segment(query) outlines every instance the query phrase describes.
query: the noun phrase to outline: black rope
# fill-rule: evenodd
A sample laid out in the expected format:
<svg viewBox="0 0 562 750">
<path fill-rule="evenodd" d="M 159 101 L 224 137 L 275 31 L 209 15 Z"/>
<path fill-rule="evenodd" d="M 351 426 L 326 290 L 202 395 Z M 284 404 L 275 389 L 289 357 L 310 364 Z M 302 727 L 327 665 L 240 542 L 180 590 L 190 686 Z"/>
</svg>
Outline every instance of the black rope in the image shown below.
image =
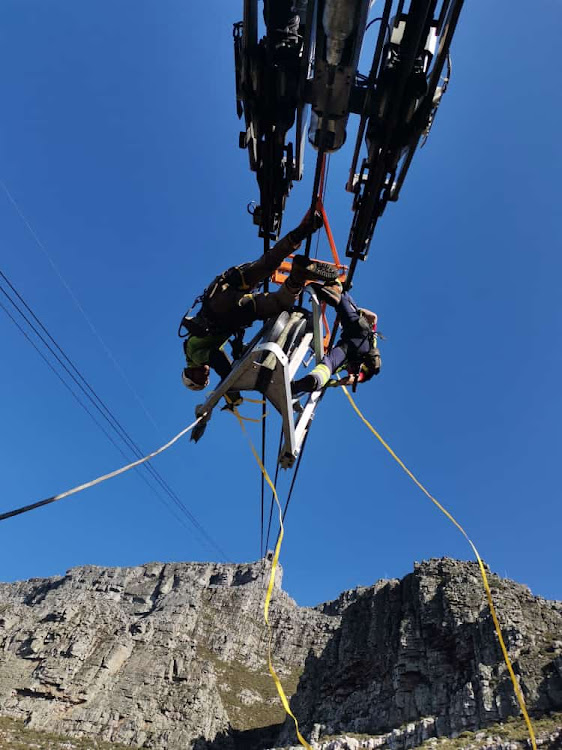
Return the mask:
<svg viewBox="0 0 562 750">
<path fill-rule="evenodd" d="M 33 323 L 4 288 L 0 287 L 0 290 L 38 338 L 100 415 L 137 458 L 141 458 L 143 453 L 110 410 L 59 345 L 4 273 L 0 269 L 0 275 L 14 293 L 72 369 L 73 373 Z M 205 539 L 225 559 L 229 558 L 213 539 L 154 467 L 145 463 L 146 470 L 153 480 L 157 482 L 161 488 Z M 110 441 L 128 462 L 129 459 L 92 414 L 69 385 L 9 312 L 4 305 L 1 306 L 18 329 L 72 394 Z M 164 501 L 171 512 L 173 508 Z M 154 492 L 154 488 L 147 482 L 148 486 Z M 141 473 L 145 481 L 147 476 Z M 160 500 L 164 499 L 156 493 Z M 173 514 L 178 521 L 178 516 Z"/>
<path fill-rule="evenodd" d="M 265 549 L 268 549 L 272 520 L 275 497 L 274 493 L 272 491 L 269 514 L 267 534 L 266 545 Z M 277 488 L 277 483 L 280 465 L 278 459 L 276 466 L 275 478 L 273 483 L 275 488 Z M 279 444 L 277 454 L 278 457 L 281 451 L 283 439 L 283 428 L 281 427 L 280 433 Z"/>
<path fill-rule="evenodd" d="M 262 471 L 261 476 L 260 511 L 260 547 L 261 557 L 265 556 L 264 539 L 264 509 L 265 487 L 265 475 Z M 266 452 L 266 421 L 267 415 L 265 397 L 262 406 L 262 421 L 261 450 L 261 458 L 262 464 L 265 468 Z M 271 218 L 268 212 L 266 219 L 266 224 L 267 230 L 264 239 L 264 255 L 270 250 L 269 225 Z M 269 289 L 269 278 L 265 278 L 263 285 L 264 293 L 267 293 Z"/>
<path fill-rule="evenodd" d="M 289 491 L 282 514 L 282 522 L 284 523 L 292 496 L 293 491 L 296 481 L 300 467 L 301 461 L 304 454 L 304 449 L 310 433 L 310 427 L 305 436 L 297 462 L 294 473 L 292 479 Z M 276 541 L 275 546 L 276 547 L 279 540 L 280 532 L 279 528 Z"/>
<path fill-rule="evenodd" d="M 0 306 L 25 338 L 30 343 L 53 373 L 58 377 L 60 381 L 71 394 L 77 402 L 91 418 L 112 444 L 126 461 L 128 457 L 120 447 L 87 407 L 78 397 L 74 390 L 70 386 L 52 364 L 14 317 L 5 305 L 0 300 Z M 2 288 L 0 286 L 0 291 L 6 294 Z"/>
<path fill-rule="evenodd" d="M 129 458 L 124 452 L 94 415 L 80 399 L 70 386 L 47 358 L 44 354 L 12 315 L 0 300 L 0 306 L 25 338 L 33 347 L 51 370 L 70 393 L 81 407 L 89 416 L 126 461 L 129 461 Z M 49 498 L 38 502 L 0 515 L 0 521 L 32 510 L 55 501 L 57 496 L 52 496 Z M 189 528 L 182 517 L 176 514 L 173 507 L 167 506 L 177 520 L 187 528 Z M 149 482 L 147 476 L 140 472 L 140 467 L 136 467 L 140 476 L 150 489 L 154 492 L 155 490 Z"/>
<path fill-rule="evenodd" d="M 7 519 L 24 513 L 35 509 L 54 502 L 59 499 L 56 495 L 41 501 L 25 506 L 19 508 L 2 514 L 0 514 L 0 522 Z"/>
</svg>

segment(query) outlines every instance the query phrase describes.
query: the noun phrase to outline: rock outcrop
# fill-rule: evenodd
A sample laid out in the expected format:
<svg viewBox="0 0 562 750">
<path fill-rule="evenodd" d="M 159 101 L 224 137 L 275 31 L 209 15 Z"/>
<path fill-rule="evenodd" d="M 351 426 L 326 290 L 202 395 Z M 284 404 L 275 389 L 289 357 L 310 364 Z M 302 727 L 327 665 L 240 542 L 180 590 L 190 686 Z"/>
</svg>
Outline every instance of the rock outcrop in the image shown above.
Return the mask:
<svg viewBox="0 0 562 750">
<path fill-rule="evenodd" d="M 479 728 L 519 713 L 513 687 L 498 644 L 477 564 L 444 559 L 417 564 L 413 573 L 401 580 L 383 581 L 369 588 L 347 592 L 338 600 L 317 608 L 324 614 L 339 614 L 342 622 L 320 656 L 309 654 L 293 705 L 302 725 L 315 736 L 348 732 L 380 734 L 409 723 L 411 737 L 404 746 L 413 746 L 433 735 L 449 736 Z M 506 645 L 528 706 L 537 713 L 558 710 L 562 705 L 562 604 L 534 597 L 526 586 L 490 575 L 490 583 Z"/>
<path fill-rule="evenodd" d="M 202 747 L 219 735 L 282 722 L 283 716 L 264 659 L 266 647 L 262 610 L 267 571 L 263 562 L 247 565 L 177 564 L 150 564 L 135 568 L 113 569 L 82 567 L 71 570 L 64 577 L 0 585 L 0 714 L 25 719 L 30 727 L 65 734 L 82 733 L 115 742 L 171 748 L 189 748 L 197 739 Z M 302 611 L 278 586 L 271 616 L 279 634 L 274 643 L 278 671 L 293 692 L 310 648 L 321 650 L 336 623 L 331 617 L 312 610 Z"/>
<path fill-rule="evenodd" d="M 65 576 L 0 585 L 0 715 L 25 720 L 28 727 L 64 734 L 80 734 L 129 745 L 182 750 L 260 748 L 295 744 L 293 724 L 286 722 L 266 662 L 267 644 L 262 612 L 269 562 L 241 565 L 180 563 L 109 569 L 91 566 L 72 569 Z M 476 564 L 444 559 L 421 563 L 401 581 L 390 580 L 342 594 L 337 600 L 314 608 L 301 608 L 277 585 L 271 610 L 274 661 L 304 732 L 314 738 L 352 733 L 392 737 L 372 747 L 412 747 L 428 737 L 478 729 L 520 712 L 500 652 Z M 490 575 L 504 636 L 530 710 L 544 712 L 562 709 L 562 604 L 534 597 L 525 586 Z"/>
</svg>

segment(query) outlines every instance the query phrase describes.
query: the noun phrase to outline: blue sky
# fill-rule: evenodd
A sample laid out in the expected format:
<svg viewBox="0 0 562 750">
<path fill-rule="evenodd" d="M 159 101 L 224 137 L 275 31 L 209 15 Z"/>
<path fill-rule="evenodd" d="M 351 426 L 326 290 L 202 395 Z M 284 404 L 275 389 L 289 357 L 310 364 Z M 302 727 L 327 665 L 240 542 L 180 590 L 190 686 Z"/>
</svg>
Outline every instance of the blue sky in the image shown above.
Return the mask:
<svg viewBox="0 0 562 750">
<path fill-rule="evenodd" d="M 357 404 L 422 482 L 460 521 L 494 571 L 529 585 L 535 594 L 562 599 L 559 555 L 562 514 L 559 478 L 562 411 L 560 384 L 562 325 L 559 184 L 562 122 L 558 80 L 560 3 L 550 0 L 519 6 L 498 0 L 493 3 L 466 2 L 453 47 L 453 78 L 426 147 L 417 154 L 399 202 L 389 206 L 378 227 L 368 261 L 359 267 L 353 292 L 360 303 L 377 311 L 384 335 L 382 375 L 357 392 Z M 258 192 L 244 152 L 238 149 L 231 28 L 241 15 L 241 3 L 207 2 L 204 14 L 183 2 L 4 0 L 0 7 L 0 177 L 88 317 L 90 326 L 4 191 L 0 188 L 1 268 L 135 440 L 148 453 L 191 422 L 197 398 L 180 384 L 182 356 L 176 324 L 195 295 L 223 268 L 256 257 L 263 249 L 244 207 Z M 285 588 L 303 605 L 332 599 L 345 589 L 408 573 L 415 561 L 447 555 L 470 560 L 467 543 L 397 467 L 352 412 L 342 392 L 326 396 L 313 426 L 290 509 L 282 558 Z M 1 524 L 0 580 L 56 575 L 77 564 L 134 565 L 153 560 L 215 560 L 218 552 L 177 520 L 134 471 L 87 492 Z M 0 393 L 2 474 L 0 511 L 45 498 L 122 465 L 121 457 L 0 309 Z M 232 561 L 256 560 L 260 553 L 260 475 L 238 425 L 230 415 L 216 414 L 204 439 L 195 447 L 186 438 L 154 462 L 157 469 Z M 351 152 L 346 148 L 332 157 L 326 206 L 342 253 L 351 219 L 350 197 L 344 189 Z M 283 227 L 297 224 L 309 201 L 315 154 L 307 152 L 305 181 L 294 186 Z M 282 500 L 291 476 L 280 482 Z"/>
</svg>

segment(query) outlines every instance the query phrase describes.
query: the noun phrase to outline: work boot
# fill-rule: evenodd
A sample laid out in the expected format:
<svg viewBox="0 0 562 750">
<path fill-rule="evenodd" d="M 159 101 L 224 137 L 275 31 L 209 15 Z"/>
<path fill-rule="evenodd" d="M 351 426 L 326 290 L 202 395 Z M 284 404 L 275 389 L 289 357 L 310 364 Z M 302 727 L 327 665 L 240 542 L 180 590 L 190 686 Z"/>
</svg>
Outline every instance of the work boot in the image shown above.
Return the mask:
<svg viewBox="0 0 562 750">
<path fill-rule="evenodd" d="M 320 302 L 325 302 L 332 307 L 336 307 L 341 302 L 341 298 L 343 291 L 342 283 L 337 278 L 335 281 L 329 282 L 323 285 L 317 284 L 311 284 Z"/>
<path fill-rule="evenodd" d="M 303 286 L 306 281 L 318 281 L 331 282 L 336 280 L 338 276 L 338 269 L 332 265 L 328 263 L 312 259 L 302 255 L 295 255 L 292 262 L 292 266 L 289 278 L 292 284 Z"/>
<path fill-rule="evenodd" d="M 292 382 L 291 387 L 292 394 L 295 395 L 302 393 L 311 393 L 316 390 L 317 390 L 318 386 L 317 380 L 314 375 L 310 373 L 304 377 Z"/>
</svg>

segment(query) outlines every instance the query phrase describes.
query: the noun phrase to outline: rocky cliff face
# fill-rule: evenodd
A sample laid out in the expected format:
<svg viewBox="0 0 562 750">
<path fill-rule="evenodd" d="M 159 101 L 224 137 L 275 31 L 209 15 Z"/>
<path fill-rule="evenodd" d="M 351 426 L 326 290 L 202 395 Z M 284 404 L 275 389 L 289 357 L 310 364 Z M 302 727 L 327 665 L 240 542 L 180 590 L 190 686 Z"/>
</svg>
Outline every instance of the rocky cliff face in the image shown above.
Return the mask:
<svg viewBox="0 0 562 750">
<path fill-rule="evenodd" d="M 520 712 L 498 644 L 477 564 L 437 559 L 415 566 L 414 572 L 400 581 L 383 581 L 370 588 L 345 593 L 339 600 L 317 608 L 323 614 L 339 614 L 342 622 L 319 656 L 310 653 L 292 705 L 302 724 L 314 736 L 352 732 L 375 735 L 408 725 L 394 734 L 394 746 L 413 747 L 432 736 L 449 736 L 495 723 Z M 537 712 L 553 711 L 562 707 L 562 603 L 535 598 L 525 586 L 490 575 L 491 588 L 506 645 L 529 708 Z"/>
<path fill-rule="evenodd" d="M 295 743 L 293 729 L 284 719 L 267 667 L 262 607 L 269 570 L 267 561 L 245 565 L 193 564 L 150 564 L 130 569 L 76 568 L 61 577 L 0 585 L 0 715 L 26 720 L 29 727 L 65 734 L 81 733 L 114 742 L 173 750 L 263 748 Z M 429 736 L 448 735 L 481 727 L 519 712 L 505 671 L 476 565 L 448 560 L 435 560 L 420 564 L 402 580 L 385 581 L 341 595 L 338 600 L 313 608 L 301 608 L 277 586 L 271 611 L 275 663 L 304 731 L 315 737 L 353 732 L 365 734 L 391 733 L 393 747 L 410 747 Z M 492 576 L 491 581 L 505 638 L 530 709 L 543 712 L 562 708 L 562 604 L 533 597 L 526 587 Z"/>
</svg>

